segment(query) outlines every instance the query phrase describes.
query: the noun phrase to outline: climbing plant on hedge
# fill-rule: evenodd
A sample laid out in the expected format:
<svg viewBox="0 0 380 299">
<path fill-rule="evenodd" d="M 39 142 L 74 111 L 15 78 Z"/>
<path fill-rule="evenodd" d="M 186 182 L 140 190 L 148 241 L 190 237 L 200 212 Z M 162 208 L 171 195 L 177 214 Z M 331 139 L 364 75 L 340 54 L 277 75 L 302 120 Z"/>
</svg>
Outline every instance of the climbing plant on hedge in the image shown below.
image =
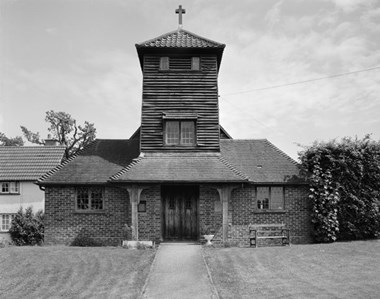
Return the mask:
<svg viewBox="0 0 380 299">
<path fill-rule="evenodd" d="M 33 213 L 32 207 L 27 207 L 24 212 L 22 206 L 15 216 L 12 222 L 9 232 L 11 237 L 14 244 L 19 246 L 30 245 L 38 245 L 42 244 L 44 236 L 43 211 L 41 209 L 35 213 Z"/>
<path fill-rule="evenodd" d="M 325 156 L 326 150 L 315 145 L 307 150 L 302 158 L 303 166 L 310 172 L 310 188 L 309 197 L 312 203 L 311 219 L 314 229 L 313 231 L 315 240 L 319 242 L 334 242 L 337 238 L 337 234 L 339 230 L 338 213 L 339 194 L 337 190 L 337 186 L 333 179 L 329 163 L 327 163 Z"/>
<path fill-rule="evenodd" d="M 310 193 L 309 197 L 312 201 L 312 222 L 314 226 L 314 236 L 317 241 L 326 242 L 339 240 L 349 240 L 371 238 L 378 236 L 380 232 L 380 214 L 379 210 L 380 194 L 380 143 L 372 140 L 369 135 L 362 139 L 345 138 L 340 141 L 318 142 L 307 148 L 300 155 L 302 167 L 309 173 L 310 185 Z"/>
</svg>

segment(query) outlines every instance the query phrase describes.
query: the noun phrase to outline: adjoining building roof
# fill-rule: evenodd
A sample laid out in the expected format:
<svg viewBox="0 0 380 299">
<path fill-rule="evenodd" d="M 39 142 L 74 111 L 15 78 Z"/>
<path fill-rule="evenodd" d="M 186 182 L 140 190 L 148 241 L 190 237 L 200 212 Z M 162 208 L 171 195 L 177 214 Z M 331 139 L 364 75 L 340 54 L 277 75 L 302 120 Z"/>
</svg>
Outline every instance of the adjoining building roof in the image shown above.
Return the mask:
<svg viewBox="0 0 380 299">
<path fill-rule="evenodd" d="M 256 183 L 302 183 L 305 181 L 300 178 L 300 172 L 298 163 L 292 159 L 267 140 L 266 139 L 250 140 L 221 139 L 220 142 L 221 153 L 223 157 L 236 167 L 239 171 L 246 173 L 250 178 L 250 180 Z"/>
<path fill-rule="evenodd" d="M 235 182 L 248 182 L 249 178 L 231 165 L 218 154 L 212 153 L 163 153 L 159 154 L 151 154 L 140 158 L 117 174 L 111 177 L 111 181 L 116 182 L 143 182 L 147 183 L 152 182 L 176 182 L 197 183 L 216 182 L 220 183 L 227 182 L 231 183 Z"/>
<path fill-rule="evenodd" d="M 237 183 L 278 184 L 296 184 L 305 182 L 300 179 L 298 164 L 268 141 L 264 139 L 260 140 L 242 140 L 224 139 L 220 140 L 221 153 L 198 153 L 194 152 L 182 153 L 154 153 L 139 156 L 139 139 L 132 139 L 128 140 L 97 140 L 89 146 L 74 158 L 55 168 L 38 181 L 42 185 L 102 184 L 111 183 Z"/>
<path fill-rule="evenodd" d="M 54 184 L 103 184 L 107 182 L 111 176 L 118 172 L 132 162 L 134 158 L 138 157 L 139 153 L 139 139 L 123 140 L 113 140 L 97 139 L 75 156 L 68 160 L 39 179 L 39 184 L 43 185 Z"/>
<path fill-rule="evenodd" d="M 226 44 L 222 44 L 200 36 L 193 33 L 189 31 L 183 29 L 179 29 L 174 31 L 164 34 L 160 36 L 143 42 L 135 45 L 138 48 L 224 48 Z"/>
<path fill-rule="evenodd" d="M 0 146 L 0 180 L 5 181 L 11 180 L 24 181 L 35 181 L 45 173 L 61 163 L 65 150 L 65 146 Z"/>
</svg>

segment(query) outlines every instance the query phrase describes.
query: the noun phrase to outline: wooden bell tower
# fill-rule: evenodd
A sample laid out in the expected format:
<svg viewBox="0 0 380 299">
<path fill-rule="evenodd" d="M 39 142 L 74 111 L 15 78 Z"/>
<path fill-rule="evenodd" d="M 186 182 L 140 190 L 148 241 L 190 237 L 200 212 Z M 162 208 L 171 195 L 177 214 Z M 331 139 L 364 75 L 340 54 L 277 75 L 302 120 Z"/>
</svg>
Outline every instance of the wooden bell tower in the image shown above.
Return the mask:
<svg viewBox="0 0 380 299">
<path fill-rule="evenodd" d="M 179 15 L 179 26 L 176 30 L 136 45 L 137 50 L 143 74 L 142 112 L 141 118 L 140 145 L 141 152 L 184 151 L 198 152 L 203 151 L 219 151 L 220 130 L 219 125 L 218 90 L 218 73 L 225 45 L 202 37 L 182 29 L 182 15 L 185 11 L 181 6 L 176 11 Z"/>
</svg>

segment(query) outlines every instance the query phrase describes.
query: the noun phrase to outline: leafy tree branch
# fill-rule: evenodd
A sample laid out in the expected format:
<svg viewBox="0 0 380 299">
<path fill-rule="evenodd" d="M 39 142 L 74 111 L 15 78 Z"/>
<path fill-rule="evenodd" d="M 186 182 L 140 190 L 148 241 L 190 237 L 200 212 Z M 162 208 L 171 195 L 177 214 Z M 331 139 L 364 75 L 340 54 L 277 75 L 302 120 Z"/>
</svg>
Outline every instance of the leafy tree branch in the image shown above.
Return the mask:
<svg viewBox="0 0 380 299">
<path fill-rule="evenodd" d="M 4 133 L 0 132 L 0 146 L 23 146 L 24 144 L 24 142 L 22 138 L 23 137 L 17 136 L 13 138 L 8 138 Z"/>
<path fill-rule="evenodd" d="M 52 137 L 52 138 L 57 140 L 59 144 L 66 146 L 65 157 L 67 159 L 74 155 L 96 139 L 96 129 L 93 123 L 85 121 L 84 125 L 77 125 L 76 119 L 73 119 L 71 115 L 65 112 L 56 112 L 51 110 L 46 112 L 45 120 L 49 125 L 48 130 Z M 21 127 L 24 135 L 27 140 L 33 143 L 40 144 L 45 144 L 45 140 L 41 140 L 39 133 L 34 133 L 22 126 Z"/>
</svg>

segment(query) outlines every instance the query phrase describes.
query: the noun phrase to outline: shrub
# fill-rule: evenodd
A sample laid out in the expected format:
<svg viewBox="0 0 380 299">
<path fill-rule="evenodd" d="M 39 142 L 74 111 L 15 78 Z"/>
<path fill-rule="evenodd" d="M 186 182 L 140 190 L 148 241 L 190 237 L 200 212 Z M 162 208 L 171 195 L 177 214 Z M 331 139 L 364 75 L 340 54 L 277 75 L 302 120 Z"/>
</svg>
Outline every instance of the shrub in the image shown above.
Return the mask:
<svg viewBox="0 0 380 299">
<path fill-rule="evenodd" d="M 13 245 L 13 243 L 12 242 L 0 237 L 0 248 L 3 248 L 8 247 Z"/>
<path fill-rule="evenodd" d="M 31 245 L 42 245 L 44 238 L 44 228 L 43 217 L 44 215 L 42 210 L 37 211 L 34 215 L 32 207 L 27 207 L 24 212 L 22 206 L 15 216 L 12 222 L 9 232 L 11 237 L 14 244 L 18 246 Z"/>
<path fill-rule="evenodd" d="M 102 244 L 94 239 L 93 238 L 81 235 L 78 235 L 73 241 L 70 245 L 70 246 L 85 247 L 97 247 L 102 246 Z"/>
</svg>

